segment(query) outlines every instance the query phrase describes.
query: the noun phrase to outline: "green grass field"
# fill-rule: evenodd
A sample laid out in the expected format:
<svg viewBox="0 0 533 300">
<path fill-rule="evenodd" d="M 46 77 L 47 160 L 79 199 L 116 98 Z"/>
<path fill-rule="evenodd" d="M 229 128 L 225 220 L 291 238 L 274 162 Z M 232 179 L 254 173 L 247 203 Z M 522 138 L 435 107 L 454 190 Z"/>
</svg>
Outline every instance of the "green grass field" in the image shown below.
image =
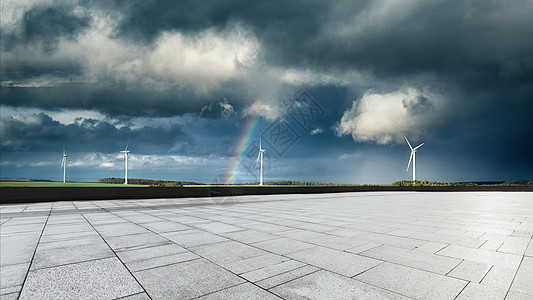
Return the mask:
<svg viewBox="0 0 533 300">
<path fill-rule="evenodd" d="M 0 183 L 0 187 L 148 187 L 148 185 L 138 185 L 130 184 L 126 185 L 118 184 L 93 183 L 77 182 L 69 182 L 65 183 L 61 182 L 9 182 L 5 181 Z"/>
</svg>

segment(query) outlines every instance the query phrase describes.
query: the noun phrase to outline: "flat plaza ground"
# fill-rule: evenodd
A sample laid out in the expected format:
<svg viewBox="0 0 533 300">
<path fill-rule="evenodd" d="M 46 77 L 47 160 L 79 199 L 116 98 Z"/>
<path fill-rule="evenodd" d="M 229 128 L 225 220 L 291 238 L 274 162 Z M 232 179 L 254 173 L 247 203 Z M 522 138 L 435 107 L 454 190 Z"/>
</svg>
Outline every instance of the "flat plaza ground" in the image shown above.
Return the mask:
<svg viewBox="0 0 533 300">
<path fill-rule="evenodd" d="M 0 299 L 341 299 L 533 299 L 533 193 L 473 193 L 376 192 L 302 195 L 243 196 L 238 198 L 170 199 L 61 202 L 1 206 L 1 274 Z"/>
</svg>

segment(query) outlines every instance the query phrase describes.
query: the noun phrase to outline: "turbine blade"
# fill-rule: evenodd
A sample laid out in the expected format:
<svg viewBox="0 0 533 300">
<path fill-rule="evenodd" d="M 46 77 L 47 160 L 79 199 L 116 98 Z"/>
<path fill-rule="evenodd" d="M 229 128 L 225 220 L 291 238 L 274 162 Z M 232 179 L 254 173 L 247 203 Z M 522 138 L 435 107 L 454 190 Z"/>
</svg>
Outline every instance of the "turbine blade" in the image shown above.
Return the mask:
<svg viewBox="0 0 533 300">
<path fill-rule="evenodd" d="M 425 144 L 423 143 L 419 145 L 412 150 L 416 150 L 423 145 Z"/>
<path fill-rule="evenodd" d="M 413 155 L 414 152 L 412 150 L 410 157 L 408 165 L 406 171 L 406 173 L 409 169 L 411 161 L 412 161 Z"/>
<path fill-rule="evenodd" d="M 256 162 L 256 168 L 257 166 L 258 165 L 261 153 L 262 152 L 259 152 Z"/>
<path fill-rule="evenodd" d="M 404 137 L 410 148 L 411 149 L 413 149 L 411 145 L 406 137 Z"/>
<path fill-rule="evenodd" d="M 61 168 L 63 168 L 65 161 L 65 157 L 63 157 L 60 167 Z"/>
<path fill-rule="evenodd" d="M 127 151 L 129 145 L 130 137 L 131 136 L 128 136 L 127 145 L 126 143 L 125 151 Z"/>
</svg>

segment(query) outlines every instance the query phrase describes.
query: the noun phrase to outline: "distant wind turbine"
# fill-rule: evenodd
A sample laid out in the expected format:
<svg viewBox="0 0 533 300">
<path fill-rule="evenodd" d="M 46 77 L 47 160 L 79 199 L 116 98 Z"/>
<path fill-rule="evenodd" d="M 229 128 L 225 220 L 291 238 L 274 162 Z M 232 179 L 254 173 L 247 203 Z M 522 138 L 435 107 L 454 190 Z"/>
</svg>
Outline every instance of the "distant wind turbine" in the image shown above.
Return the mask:
<svg viewBox="0 0 533 300">
<path fill-rule="evenodd" d="M 261 137 L 260 140 L 260 144 L 258 156 L 256 162 L 256 167 L 258 163 L 260 160 L 260 180 L 259 185 L 262 186 L 263 184 L 263 153 L 267 150 L 263 149 L 262 150 L 261 141 Z"/>
<path fill-rule="evenodd" d="M 124 153 L 125 161 L 125 179 L 124 184 L 127 185 L 128 183 L 128 153 L 131 151 L 128 151 L 129 139 L 129 137 L 126 145 L 125 150 L 119 152 Z"/>
<path fill-rule="evenodd" d="M 411 150 L 411 152 L 409 162 L 407 167 L 406 172 L 408 171 L 410 166 L 411 160 L 413 161 L 413 173 L 412 180 L 415 181 L 416 181 L 416 153 L 417 149 L 421 147 L 421 146 L 425 144 L 423 143 L 414 148 L 411 145 L 406 137 L 405 138 L 405 139 Z"/>
<path fill-rule="evenodd" d="M 63 155 L 61 164 L 60 168 L 63 168 L 63 183 L 67 182 L 66 181 L 66 175 L 67 161 L 68 155 L 66 154 L 65 147 L 63 150 Z"/>
</svg>

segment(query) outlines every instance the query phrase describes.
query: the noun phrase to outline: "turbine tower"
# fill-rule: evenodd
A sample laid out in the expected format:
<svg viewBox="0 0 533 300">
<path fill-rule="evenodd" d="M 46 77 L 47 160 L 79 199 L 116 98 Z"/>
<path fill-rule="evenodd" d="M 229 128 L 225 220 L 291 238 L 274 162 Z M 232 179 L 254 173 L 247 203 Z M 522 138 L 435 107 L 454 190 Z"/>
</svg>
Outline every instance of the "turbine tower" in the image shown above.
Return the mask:
<svg viewBox="0 0 533 300">
<path fill-rule="evenodd" d="M 67 160 L 68 156 L 65 151 L 65 147 L 63 150 L 63 156 L 60 168 L 63 168 L 63 183 L 66 183 L 66 176 Z"/>
<path fill-rule="evenodd" d="M 423 143 L 414 148 L 411 145 L 406 137 L 405 138 L 405 139 L 411 150 L 411 152 L 409 162 L 407 167 L 406 172 L 408 171 L 410 166 L 411 160 L 413 161 L 413 172 L 412 181 L 416 181 L 416 153 L 417 149 L 421 147 L 421 146 L 425 144 Z"/>
<path fill-rule="evenodd" d="M 119 152 L 124 153 L 125 163 L 125 179 L 124 184 L 127 185 L 128 183 L 128 154 L 130 151 L 128 150 L 129 140 L 128 138 L 128 141 L 126 145 L 125 150 Z"/>
<path fill-rule="evenodd" d="M 256 167 L 258 163 L 260 160 L 260 180 L 259 185 L 262 186 L 263 184 L 263 153 L 267 150 L 263 149 L 262 150 L 261 141 L 261 137 L 260 140 L 260 144 L 258 156 L 256 162 Z"/>
</svg>

